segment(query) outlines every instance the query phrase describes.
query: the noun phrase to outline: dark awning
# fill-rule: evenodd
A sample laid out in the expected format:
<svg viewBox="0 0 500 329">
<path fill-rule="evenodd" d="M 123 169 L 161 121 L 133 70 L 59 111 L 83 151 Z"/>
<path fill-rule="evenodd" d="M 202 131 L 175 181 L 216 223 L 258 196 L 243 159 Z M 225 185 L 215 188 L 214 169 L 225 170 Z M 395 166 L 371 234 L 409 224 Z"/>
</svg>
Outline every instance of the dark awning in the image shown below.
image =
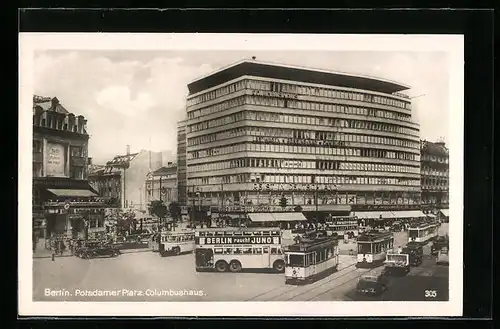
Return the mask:
<svg viewBox="0 0 500 329">
<path fill-rule="evenodd" d="M 89 190 L 77 189 L 47 189 L 48 191 L 58 197 L 93 197 L 97 196 L 97 194 Z"/>
</svg>

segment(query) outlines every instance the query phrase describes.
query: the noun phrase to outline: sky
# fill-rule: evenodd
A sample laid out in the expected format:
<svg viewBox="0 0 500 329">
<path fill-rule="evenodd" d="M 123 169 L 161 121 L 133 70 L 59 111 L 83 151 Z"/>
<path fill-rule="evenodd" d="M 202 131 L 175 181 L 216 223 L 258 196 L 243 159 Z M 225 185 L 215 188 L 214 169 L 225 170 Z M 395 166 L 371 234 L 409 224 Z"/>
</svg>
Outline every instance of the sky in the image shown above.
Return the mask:
<svg viewBox="0 0 500 329">
<path fill-rule="evenodd" d="M 176 131 L 177 121 L 185 118 L 185 100 L 188 93 L 187 84 L 196 78 L 237 61 L 255 56 L 257 60 L 365 75 L 388 79 L 412 86 L 406 93 L 412 98 L 414 120 L 420 124 L 421 138 L 433 141 L 441 139 L 448 143 L 449 137 L 448 125 L 449 119 L 449 59 L 446 52 L 418 51 L 411 52 L 353 51 L 194 51 L 163 50 L 159 51 L 118 50 L 108 51 L 89 50 L 85 51 L 46 50 L 36 52 L 34 60 L 34 94 L 42 96 L 57 97 L 69 111 L 87 118 L 87 130 L 90 134 L 89 153 L 94 163 L 103 164 L 118 154 L 125 154 L 127 144 L 133 153 L 147 148 L 156 151 L 169 151 L 175 154 L 177 139 Z"/>
</svg>

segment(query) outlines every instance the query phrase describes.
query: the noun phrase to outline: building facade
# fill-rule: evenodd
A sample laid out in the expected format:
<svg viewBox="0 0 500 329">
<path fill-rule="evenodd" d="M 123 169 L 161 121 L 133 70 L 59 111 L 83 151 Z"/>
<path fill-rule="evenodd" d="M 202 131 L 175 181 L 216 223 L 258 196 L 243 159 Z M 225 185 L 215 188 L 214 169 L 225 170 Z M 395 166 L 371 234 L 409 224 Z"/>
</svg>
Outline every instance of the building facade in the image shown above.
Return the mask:
<svg viewBox="0 0 500 329">
<path fill-rule="evenodd" d="M 422 192 L 421 196 L 422 202 L 422 209 L 435 212 L 439 209 L 449 209 L 449 151 L 444 142 L 438 142 L 434 143 L 425 140 L 421 142 L 421 188 Z"/>
<path fill-rule="evenodd" d="M 178 122 L 177 129 L 177 172 L 178 188 L 177 186 L 178 194 L 178 201 L 181 207 L 185 208 L 187 204 L 187 164 L 186 155 L 187 149 L 186 144 L 187 140 L 186 133 L 186 121 L 184 120 Z"/>
<path fill-rule="evenodd" d="M 165 166 L 160 168 L 148 174 L 145 183 L 145 196 L 146 204 L 149 205 L 153 201 L 162 201 L 166 205 L 178 200 L 177 187 L 178 189 L 177 172 L 177 164 L 170 162 Z"/>
<path fill-rule="evenodd" d="M 95 186 L 100 196 L 112 201 L 117 206 L 121 208 L 129 208 L 139 210 L 147 210 L 147 203 L 144 198 L 145 192 L 145 178 L 149 172 L 159 169 L 162 165 L 162 153 L 145 150 L 134 153 L 129 152 L 131 147 L 127 146 L 127 150 L 125 155 L 118 155 L 106 163 L 105 168 L 96 172 L 89 177 L 92 186 Z"/>
<path fill-rule="evenodd" d="M 410 87 L 395 82 L 379 79 L 245 60 L 198 79 L 188 85 L 186 133 L 187 139 L 188 196 L 190 205 L 211 211 L 238 212 L 291 211 L 299 206 L 305 211 L 334 211 L 382 209 L 420 209 L 420 150 L 419 125 L 413 120 L 410 97 L 400 93 Z"/>
<path fill-rule="evenodd" d="M 61 236 L 65 238 L 87 238 L 91 235 L 97 235 L 105 231 L 104 222 L 104 205 L 90 185 L 87 179 L 88 155 L 88 144 L 89 136 L 86 130 L 86 119 L 82 116 L 71 113 L 62 106 L 57 98 L 33 96 L 33 152 L 32 169 L 33 193 L 32 197 L 33 207 L 33 223 L 38 232 L 45 237 Z"/>
</svg>

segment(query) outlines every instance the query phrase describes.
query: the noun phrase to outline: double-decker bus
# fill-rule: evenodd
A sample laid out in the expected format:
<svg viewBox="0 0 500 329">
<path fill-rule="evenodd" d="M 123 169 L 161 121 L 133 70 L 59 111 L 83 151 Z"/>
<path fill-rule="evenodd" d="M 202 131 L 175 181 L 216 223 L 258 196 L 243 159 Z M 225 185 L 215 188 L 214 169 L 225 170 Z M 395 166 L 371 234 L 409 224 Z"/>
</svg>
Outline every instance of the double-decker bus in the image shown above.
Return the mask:
<svg viewBox="0 0 500 329">
<path fill-rule="evenodd" d="M 352 216 L 333 216 L 326 220 L 325 224 L 327 232 L 331 234 L 340 236 L 345 237 L 343 236 L 347 235 L 351 237 L 354 236 L 358 236 L 359 232 L 359 227 L 357 218 Z"/>
<path fill-rule="evenodd" d="M 434 239 L 438 236 L 439 226 L 438 221 L 425 219 L 417 222 L 411 223 L 408 229 L 408 242 L 414 242 L 422 244 L 426 244 L 430 241 Z"/>
<path fill-rule="evenodd" d="M 333 237 L 326 237 L 326 231 L 324 235 L 316 236 L 311 236 L 301 239 L 296 243 L 285 248 L 285 258 L 286 262 L 285 273 L 285 284 L 302 284 L 312 282 L 329 275 L 337 270 L 339 259 L 338 240 Z"/>
<path fill-rule="evenodd" d="M 368 231 L 357 237 L 357 267 L 376 267 L 383 264 L 383 263 L 386 258 L 387 251 L 392 250 L 394 246 L 394 236 L 392 232 L 372 230 L 373 231 Z"/>
<path fill-rule="evenodd" d="M 284 258 L 281 243 L 281 232 L 279 228 L 243 228 L 230 227 L 226 228 L 213 228 L 197 229 L 195 233 L 195 261 L 196 271 L 213 270 L 220 272 L 225 272 L 229 271 L 235 273 L 240 272 L 244 269 L 273 269 L 277 272 L 283 272 L 285 267 Z"/>
<path fill-rule="evenodd" d="M 179 231 L 167 231 L 165 230 L 160 232 L 159 247 L 159 252 L 162 257 L 166 256 L 170 254 L 178 255 L 182 253 L 188 253 L 193 251 L 194 247 L 194 243 L 195 231 L 188 229 L 184 229 Z"/>
</svg>

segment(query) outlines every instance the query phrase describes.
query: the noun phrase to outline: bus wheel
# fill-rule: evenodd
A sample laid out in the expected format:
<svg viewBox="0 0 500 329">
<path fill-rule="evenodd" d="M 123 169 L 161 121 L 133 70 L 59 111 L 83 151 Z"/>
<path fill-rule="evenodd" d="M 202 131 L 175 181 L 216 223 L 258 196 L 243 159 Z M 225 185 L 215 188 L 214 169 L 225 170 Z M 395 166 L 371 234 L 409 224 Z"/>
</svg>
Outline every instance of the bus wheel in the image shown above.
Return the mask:
<svg viewBox="0 0 500 329">
<path fill-rule="evenodd" d="M 273 267 L 274 270 L 280 273 L 284 272 L 285 266 L 284 261 L 280 260 L 278 260 L 274 262 Z"/>
<path fill-rule="evenodd" d="M 217 272 L 226 272 L 228 268 L 228 264 L 225 261 L 221 260 L 215 264 L 215 269 L 216 267 Z"/>
<path fill-rule="evenodd" d="M 240 272 L 242 270 L 242 266 L 240 262 L 236 260 L 232 260 L 229 266 L 230 271 L 234 273 Z"/>
</svg>

